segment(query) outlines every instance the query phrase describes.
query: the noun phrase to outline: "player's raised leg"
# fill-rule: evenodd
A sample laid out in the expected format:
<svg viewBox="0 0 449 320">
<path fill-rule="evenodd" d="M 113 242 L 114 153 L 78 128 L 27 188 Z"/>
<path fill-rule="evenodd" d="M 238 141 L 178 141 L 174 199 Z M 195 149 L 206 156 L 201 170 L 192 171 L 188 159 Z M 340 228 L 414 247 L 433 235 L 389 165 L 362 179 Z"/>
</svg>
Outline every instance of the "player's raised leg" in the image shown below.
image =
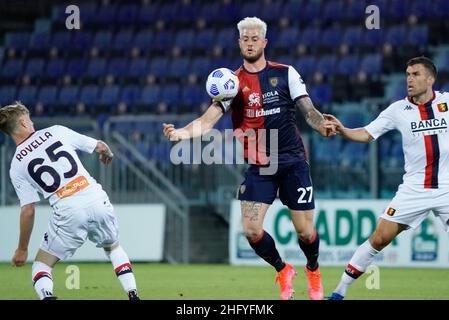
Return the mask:
<svg viewBox="0 0 449 320">
<path fill-rule="evenodd" d="M 270 205 L 264 203 L 249 201 L 241 201 L 243 229 L 247 239 L 250 245 L 259 256 L 275 268 L 278 273 L 276 278 L 276 282 L 279 282 L 281 289 L 281 299 L 286 300 L 291 299 L 294 293 L 292 281 L 295 276 L 296 272 L 290 264 L 284 262 L 277 251 L 274 241 L 270 234 L 263 229 L 263 223 L 265 215 Z"/>
<path fill-rule="evenodd" d="M 321 275 L 319 269 L 318 259 L 319 253 L 319 244 L 320 242 L 318 234 L 314 226 L 313 222 L 314 210 L 308 210 L 300 211 L 298 210 L 290 210 L 292 219 L 298 238 L 298 243 L 301 249 L 304 253 L 307 259 L 307 263 L 304 269 L 308 280 L 308 293 L 311 300 L 323 300 L 323 288 L 321 280 Z"/>
<path fill-rule="evenodd" d="M 328 300 L 342 300 L 344 297 L 350 285 L 365 272 L 368 267 L 373 261 L 376 255 L 384 248 L 401 232 L 407 228 L 407 225 L 400 224 L 380 218 L 376 229 L 368 240 L 363 243 L 355 252 L 348 265 L 343 273 L 339 284 L 330 297 L 328 297 Z"/>
<path fill-rule="evenodd" d="M 136 282 L 132 268 L 132 266 L 127 254 L 121 246 L 117 243 L 109 247 L 104 247 L 105 252 L 112 264 L 117 277 L 126 293 L 127 293 L 130 300 L 140 300 L 138 295 Z"/>
<path fill-rule="evenodd" d="M 51 254 L 40 249 L 37 254 L 35 261 L 32 266 L 32 282 L 35 290 L 37 294 L 41 300 L 52 300 L 56 299 L 53 293 L 53 287 L 52 270 L 54 266 L 59 259 Z"/>
</svg>

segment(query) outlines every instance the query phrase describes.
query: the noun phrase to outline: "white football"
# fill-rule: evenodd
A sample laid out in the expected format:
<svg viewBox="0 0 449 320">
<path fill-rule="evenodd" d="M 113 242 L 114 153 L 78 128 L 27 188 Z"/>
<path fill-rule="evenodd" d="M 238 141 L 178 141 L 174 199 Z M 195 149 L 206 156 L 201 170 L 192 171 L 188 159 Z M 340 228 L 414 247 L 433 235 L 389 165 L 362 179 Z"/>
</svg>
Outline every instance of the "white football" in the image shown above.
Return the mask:
<svg viewBox="0 0 449 320">
<path fill-rule="evenodd" d="M 225 101 L 233 98 L 237 95 L 239 88 L 239 81 L 238 77 L 235 72 L 227 68 L 219 68 L 212 71 L 209 75 L 206 82 L 206 88 L 207 92 L 212 99 L 219 101 Z"/>
</svg>

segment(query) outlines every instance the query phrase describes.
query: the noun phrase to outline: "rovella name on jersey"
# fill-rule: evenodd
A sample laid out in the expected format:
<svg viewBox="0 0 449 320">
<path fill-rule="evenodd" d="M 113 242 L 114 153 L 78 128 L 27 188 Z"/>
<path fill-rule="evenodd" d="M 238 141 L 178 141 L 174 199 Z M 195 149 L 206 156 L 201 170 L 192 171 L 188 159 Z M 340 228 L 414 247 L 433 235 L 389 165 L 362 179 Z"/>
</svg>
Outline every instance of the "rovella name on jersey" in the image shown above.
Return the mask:
<svg viewBox="0 0 449 320">
<path fill-rule="evenodd" d="M 410 123 L 412 132 L 414 136 L 421 135 L 432 135 L 440 133 L 447 132 L 448 127 L 447 126 L 447 122 L 444 117 L 439 119 L 437 118 L 433 119 L 423 120 L 416 122 L 414 121 Z"/>
<path fill-rule="evenodd" d="M 30 153 L 34 150 L 36 149 L 51 137 L 53 137 L 53 136 L 49 131 L 45 132 L 30 143 L 22 149 L 17 153 L 16 158 L 19 162 Z"/>
</svg>

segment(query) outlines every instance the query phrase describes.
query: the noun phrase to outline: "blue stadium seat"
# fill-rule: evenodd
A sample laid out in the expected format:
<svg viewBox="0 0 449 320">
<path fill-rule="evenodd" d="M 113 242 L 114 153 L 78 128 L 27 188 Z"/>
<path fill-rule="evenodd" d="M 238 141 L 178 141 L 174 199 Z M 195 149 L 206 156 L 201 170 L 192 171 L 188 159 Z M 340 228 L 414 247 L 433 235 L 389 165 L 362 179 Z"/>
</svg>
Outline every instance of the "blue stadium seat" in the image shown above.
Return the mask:
<svg viewBox="0 0 449 320">
<path fill-rule="evenodd" d="M 58 97 L 58 103 L 65 106 L 75 106 L 78 101 L 78 95 L 79 87 L 75 85 L 71 85 L 69 86 L 64 86 L 60 89 Z"/>
<path fill-rule="evenodd" d="M 322 139 L 318 139 L 314 136 L 312 143 L 312 149 L 313 159 L 319 163 L 330 164 L 336 164 L 336 158 L 341 151 L 341 145 L 342 143 L 340 138 L 327 139 L 324 143 Z"/>
<path fill-rule="evenodd" d="M 405 26 L 403 25 L 397 25 L 389 28 L 385 36 L 385 42 L 387 42 L 395 46 L 401 46 L 405 44 L 407 37 L 407 31 Z"/>
<path fill-rule="evenodd" d="M 427 17 L 429 17 L 431 13 L 432 6 L 425 2 L 425 1 L 424 1 L 417 0 L 413 1 L 408 12 L 409 15 L 412 14 L 420 18 Z"/>
<path fill-rule="evenodd" d="M 56 48 L 60 50 L 66 50 L 71 47 L 72 43 L 72 36 L 73 32 L 67 29 L 64 30 L 66 31 L 59 31 L 54 33 L 51 40 L 51 46 Z"/>
<path fill-rule="evenodd" d="M 29 33 L 25 32 L 12 32 L 6 34 L 5 43 L 6 47 L 13 48 L 19 50 L 24 50 L 28 48 L 30 37 Z"/>
<path fill-rule="evenodd" d="M 126 4 L 119 7 L 116 19 L 116 21 L 122 25 L 130 24 L 136 21 L 139 9 L 140 9 L 137 5 L 127 4 Z"/>
<path fill-rule="evenodd" d="M 94 2 L 87 2 L 83 3 L 80 3 L 79 5 L 81 17 L 83 25 L 89 25 L 96 21 L 97 9 L 97 4 Z M 67 14 L 66 13 L 64 19 L 65 20 L 67 16 Z M 78 30 L 77 32 L 81 31 L 82 30 Z"/>
<path fill-rule="evenodd" d="M 296 45 L 299 41 L 300 32 L 299 31 L 299 27 L 292 27 L 282 30 L 282 31 L 279 35 L 279 36 L 275 42 L 274 47 L 277 48 L 284 48 L 289 49 L 293 46 L 297 46 Z"/>
<path fill-rule="evenodd" d="M 148 59 L 144 58 L 134 58 L 136 59 L 131 59 L 129 63 L 129 67 L 127 72 L 127 76 L 134 77 L 143 77 L 150 73 L 147 66 L 148 62 Z"/>
<path fill-rule="evenodd" d="M 341 114 L 340 113 L 340 118 L 343 124 L 347 127 L 351 128 L 355 128 L 362 127 L 366 125 L 365 115 L 363 110 L 359 111 L 355 111 L 345 112 Z"/>
<path fill-rule="evenodd" d="M 35 105 L 36 101 L 37 87 L 35 86 L 22 86 L 18 91 L 16 99 L 26 105 L 26 106 L 30 106 Z"/>
<path fill-rule="evenodd" d="M 237 46 L 238 32 L 232 28 L 224 28 L 219 31 L 218 30 L 218 35 L 216 40 L 216 44 L 223 48 L 233 48 Z"/>
<path fill-rule="evenodd" d="M 144 87 L 141 93 L 140 99 L 139 103 L 146 106 L 153 106 L 158 103 L 160 102 L 160 98 L 161 88 L 159 85 L 149 85 Z"/>
<path fill-rule="evenodd" d="M 200 56 L 195 58 L 194 58 L 191 63 L 189 70 L 189 73 L 195 74 L 201 77 L 205 77 L 206 76 L 212 71 L 211 62 L 209 58 Z"/>
<path fill-rule="evenodd" d="M 128 105 L 134 105 L 139 101 L 140 95 L 140 86 L 139 86 L 132 84 L 133 85 L 128 85 L 123 88 L 121 93 L 120 100 L 121 102 L 125 102 Z"/>
<path fill-rule="evenodd" d="M 343 13 L 343 17 L 346 19 L 353 20 L 359 20 L 361 17 L 366 15 L 365 12 L 366 4 L 362 1 L 354 0 L 356 1 L 351 1 L 347 3 L 345 9 Z"/>
<path fill-rule="evenodd" d="M 326 76 L 333 76 L 335 73 L 337 66 L 337 59 L 335 55 L 323 55 L 318 61 L 316 67 L 316 71 L 321 73 Z"/>
<path fill-rule="evenodd" d="M 168 76 L 179 78 L 186 77 L 186 72 L 189 68 L 190 63 L 190 59 L 185 57 L 174 59 L 173 59 L 169 65 L 169 67 L 167 75 Z"/>
<path fill-rule="evenodd" d="M 332 102 L 332 87 L 327 83 L 324 83 L 320 84 L 311 86 L 308 90 L 309 94 L 314 102 L 319 105 L 324 105 L 329 103 Z"/>
<path fill-rule="evenodd" d="M 305 56 L 295 60 L 295 65 L 298 69 L 297 70 L 302 77 L 306 78 L 312 75 L 315 70 L 316 61 L 315 57 L 311 56 Z"/>
<path fill-rule="evenodd" d="M 112 47 L 117 50 L 128 50 L 131 46 L 132 48 L 133 38 L 134 35 L 132 30 L 125 29 L 127 30 L 120 30 L 115 36 Z"/>
<path fill-rule="evenodd" d="M 322 32 L 321 34 L 320 41 L 320 45 L 330 48 L 336 47 L 340 45 L 342 37 L 342 29 L 339 27 L 330 27 Z"/>
<path fill-rule="evenodd" d="M 110 60 L 108 64 L 107 72 L 109 75 L 113 75 L 115 77 L 121 77 L 126 74 L 127 74 L 128 70 L 128 62 L 126 58 L 121 57 L 117 57 Z"/>
<path fill-rule="evenodd" d="M 436 17 L 447 17 L 447 16 L 449 13 L 449 2 L 445 0 L 434 0 L 436 1 L 432 1 L 431 12 L 432 15 Z"/>
<path fill-rule="evenodd" d="M 424 25 L 419 25 L 421 26 L 415 26 L 410 28 L 408 32 L 407 42 L 410 44 L 420 46 L 426 46 L 428 43 L 428 32 L 429 34 L 428 26 Z"/>
<path fill-rule="evenodd" d="M 363 31 L 361 27 L 348 27 L 344 32 L 342 40 L 342 43 L 347 45 L 350 47 L 354 48 L 359 47 L 362 41 L 363 32 L 370 32 L 370 30 L 364 30 Z"/>
<path fill-rule="evenodd" d="M 7 86 L 0 86 L 0 106 L 2 106 L 10 104 L 15 101 L 16 88 L 15 86 L 9 85 Z"/>
<path fill-rule="evenodd" d="M 73 41 L 73 45 L 76 49 L 80 50 L 84 50 L 92 46 L 93 37 L 92 33 L 86 30 L 82 29 L 83 30 L 78 30 L 75 34 L 74 32 Z"/>
<path fill-rule="evenodd" d="M 370 54 L 363 57 L 360 64 L 360 71 L 364 71 L 365 72 L 369 75 L 378 75 L 381 73 L 382 65 L 382 58 L 380 54 Z"/>
<path fill-rule="evenodd" d="M 158 77 L 165 77 L 167 72 L 169 60 L 168 58 L 159 57 L 161 58 L 156 58 L 152 60 L 151 60 L 150 64 L 149 73 L 150 73 Z"/>
<path fill-rule="evenodd" d="M 5 62 L 2 68 L 0 68 L 0 73 L 3 78 L 18 78 L 22 73 L 22 71 L 24 66 L 24 62 L 21 58 L 17 58 L 15 59 L 10 59 Z"/>
<path fill-rule="evenodd" d="M 192 108 L 199 108 L 199 105 L 205 100 L 205 96 L 207 95 L 203 86 L 197 85 L 187 85 L 182 87 L 182 89 L 180 103 L 187 105 L 192 106 Z"/>
<path fill-rule="evenodd" d="M 225 13 L 221 11 L 221 7 L 219 3 L 215 2 L 206 2 L 205 4 L 201 6 L 200 12 L 198 16 L 202 18 L 207 22 L 211 22 L 216 21 L 221 17 L 221 15 Z"/>
<path fill-rule="evenodd" d="M 157 20 L 159 14 L 159 10 L 158 3 L 156 2 L 149 5 L 143 6 L 139 8 L 139 10 L 137 18 L 138 22 L 143 26 L 147 26 Z"/>
<path fill-rule="evenodd" d="M 260 4 L 256 2 L 253 2 L 249 1 L 245 3 L 240 7 L 240 15 L 241 17 L 245 17 L 260 16 L 259 14 Z M 271 5 L 266 5 L 269 6 Z"/>
<path fill-rule="evenodd" d="M 211 29 L 206 29 L 201 31 L 195 36 L 194 43 L 194 48 L 196 49 L 200 49 L 205 50 L 211 48 L 215 42 L 215 34 L 213 30 Z"/>
<path fill-rule="evenodd" d="M 49 85 L 51 86 L 44 86 L 40 88 L 37 98 L 37 101 L 42 103 L 45 105 L 54 105 L 57 101 L 57 87 L 55 86 Z"/>
<path fill-rule="evenodd" d="M 94 58 L 89 61 L 87 69 L 86 76 L 92 78 L 96 78 L 100 77 L 104 75 L 106 70 L 106 64 L 107 62 L 105 58 Z"/>
<path fill-rule="evenodd" d="M 449 82 L 446 82 L 441 88 L 442 91 L 449 92 Z"/>
<path fill-rule="evenodd" d="M 322 14 L 321 12 L 320 18 L 323 18 L 324 20 L 328 20 L 332 21 L 341 20 L 344 13 L 343 12 L 343 5 L 341 1 L 328 1 L 330 2 L 323 3 Z"/>
<path fill-rule="evenodd" d="M 46 68 L 45 75 L 46 76 L 54 79 L 63 77 L 65 73 L 65 60 L 61 58 L 56 58 L 48 61 Z"/>
<path fill-rule="evenodd" d="M 24 74 L 26 74 L 33 78 L 33 77 L 37 77 L 43 75 L 45 61 L 41 58 L 33 58 L 28 60 L 27 65 L 25 68 Z"/>
<path fill-rule="evenodd" d="M 112 36 L 113 36 L 111 31 L 107 31 L 101 30 L 103 31 L 98 31 L 95 35 L 92 44 L 92 46 L 94 46 L 100 49 L 107 49 L 111 47 L 112 40 Z"/>
<path fill-rule="evenodd" d="M 377 48 L 382 45 L 382 44 L 384 40 L 384 33 L 383 28 L 379 29 L 375 29 L 367 30 L 362 33 L 363 35 L 363 39 L 362 41 L 363 45 L 367 46 L 368 47 Z"/>
<path fill-rule="evenodd" d="M 169 50 L 171 48 L 173 40 L 175 35 L 170 31 L 163 31 L 159 32 L 156 32 L 153 39 L 152 43 L 151 48 L 154 49 L 165 51 Z"/>
<path fill-rule="evenodd" d="M 353 167 L 362 167 L 364 163 L 368 158 L 368 144 L 359 143 L 347 142 L 343 148 L 338 155 L 338 158 L 340 161 L 344 161 L 348 163 Z"/>
<path fill-rule="evenodd" d="M 101 89 L 100 93 L 99 102 L 102 105 L 106 105 L 111 107 L 118 104 L 119 100 L 120 88 L 118 85 L 113 85 L 109 86 L 105 86 Z"/>
<path fill-rule="evenodd" d="M 97 85 L 86 85 L 81 88 L 81 91 L 79 97 L 80 102 L 84 103 L 85 104 L 87 108 L 92 108 L 96 106 L 98 97 L 99 89 Z"/>
<path fill-rule="evenodd" d="M 353 55 L 349 55 L 340 59 L 340 60 L 337 67 L 337 73 L 341 75 L 345 75 L 349 76 L 354 74 L 358 71 L 359 61 L 357 56 Z"/>
<path fill-rule="evenodd" d="M 261 7 L 259 12 L 258 15 L 262 20 L 267 22 L 268 23 L 273 22 L 277 22 L 282 15 L 282 10 L 284 6 L 285 5 L 281 2 L 269 2 Z"/>
<path fill-rule="evenodd" d="M 174 107 L 176 108 L 180 103 L 180 86 L 176 84 L 172 84 L 165 86 L 162 88 L 161 97 L 161 101 L 165 102 L 170 107 Z"/>
<path fill-rule="evenodd" d="M 190 23 L 200 12 L 200 8 L 202 8 L 202 6 L 197 3 L 187 2 L 182 2 L 179 7 L 178 10 L 178 20 L 182 23 Z"/>
<path fill-rule="evenodd" d="M 80 58 L 75 58 L 67 61 L 66 74 L 67 74 L 76 79 L 84 75 L 86 68 L 86 62 L 84 59 Z"/>
<path fill-rule="evenodd" d="M 152 44 L 154 36 L 153 31 L 145 29 L 143 29 L 136 34 L 133 43 L 133 45 L 139 48 L 144 51 L 145 51 L 151 48 L 153 44 Z"/>
<path fill-rule="evenodd" d="M 31 34 L 30 38 L 29 49 L 36 50 L 47 50 L 50 46 L 50 37 L 51 39 L 50 33 L 46 32 L 42 32 L 36 33 L 36 32 Z"/>
<path fill-rule="evenodd" d="M 400 19 L 405 19 L 409 13 L 408 11 L 408 7 L 407 2 L 410 2 L 407 0 L 394 0 L 396 1 L 391 1 L 388 7 L 388 15 L 393 18 Z"/>
<path fill-rule="evenodd" d="M 97 9 L 96 16 L 96 22 L 101 25 L 113 25 L 116 16 L 117 10 L 117 6 L 112 4 L 108 4 L 106 5 L 101 6 Z"/>
<path fill-rule="evenodd" d="M 320 40 L 320 29 L 316 27 L 308 27 L 302 31 L 300 37 L 300 43 L 307 46 L 315 46 Z"/>
<path fill-rule="evenodd" d="M 293 66 L 296 70 L 297 68 L 297 66 L 295 64 L 295 59 L 291 54 L 289 55 L 279 56 L 278 60 L 274 61 L 282 64 L 289 65 Z"/>
<path fill-rule="evenodd" d="M 192 48 L 194 44 L 194 35 L 195 37 L 193 30 L 182 30 L 177 33 L 175 38 L 174 45 L 182 49 L 186 49 L 188 50 L 192 49 Z"/>
<path fill-rule="evenodd" d="M 163 20 L 167 22 L 172 22 L 176 20 L 177 19 L 178 3 L 174 2 L 170 2 L 172 3 L 165 3 L 160 6 L 158 18 Z"/>
</svg>

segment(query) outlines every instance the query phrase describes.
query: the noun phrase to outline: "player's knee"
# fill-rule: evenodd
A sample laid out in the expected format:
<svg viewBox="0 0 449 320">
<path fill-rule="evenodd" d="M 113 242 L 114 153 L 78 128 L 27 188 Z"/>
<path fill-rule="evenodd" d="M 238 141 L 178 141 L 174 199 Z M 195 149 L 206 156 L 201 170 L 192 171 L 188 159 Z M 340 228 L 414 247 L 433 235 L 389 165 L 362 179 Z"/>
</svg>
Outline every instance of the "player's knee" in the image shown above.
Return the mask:
<svg viewBox="0 0 449 320">
<path fill-rule="evenodd" d="M 303 231 L 297 232 L 298 239 L 299 238 L 302 242 L 309 243 L 311 241 L 314 235 L 313 229 L 312 231 L 305 230 L 301 230 Z"/>
<path fill-rule="evenodd" d="M 261 235 L 263 231 L 262 229 L 251 227 L 246 227 L 248 228 L 244 228 L 244 232 L 245 236 L 248 240 L 250 242 L 257 240 Z"/>
<path fill-rule="evenodd" d="M 370 242 L 373 248 L 380 251 L 390 243 L 392 239 L 385 234 L 380 232 L 375 232 L 370 239 Z"/>
</svg>

